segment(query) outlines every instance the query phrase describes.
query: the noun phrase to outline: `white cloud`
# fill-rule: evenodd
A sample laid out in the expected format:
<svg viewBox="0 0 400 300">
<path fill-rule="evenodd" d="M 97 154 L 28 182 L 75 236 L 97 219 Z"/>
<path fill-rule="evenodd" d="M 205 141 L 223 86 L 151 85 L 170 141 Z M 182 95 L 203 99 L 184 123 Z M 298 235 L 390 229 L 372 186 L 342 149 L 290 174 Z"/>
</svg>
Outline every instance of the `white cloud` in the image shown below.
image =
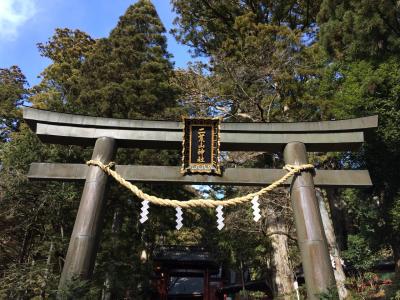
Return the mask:
<svg viewBox="0 0 400 300">
<path fill-rule="evenodd" d="M 14 40 L 18 35 L 18 31 L 21 26 L 27 21 L 34 16 L 37 10 L 36 9 L 35 0 L 0 0 L 0 38 L 3 39 Z"/>
</svg>

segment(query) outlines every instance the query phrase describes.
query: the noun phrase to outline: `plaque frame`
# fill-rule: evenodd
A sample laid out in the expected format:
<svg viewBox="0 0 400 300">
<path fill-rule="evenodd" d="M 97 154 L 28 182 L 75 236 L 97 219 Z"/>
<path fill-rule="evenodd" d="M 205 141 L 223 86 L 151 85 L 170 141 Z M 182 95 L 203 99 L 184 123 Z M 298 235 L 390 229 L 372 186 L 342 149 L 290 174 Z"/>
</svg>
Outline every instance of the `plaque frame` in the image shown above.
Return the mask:
<svg viewBox="0 0 400 300">
<path fill-rule="evenodd" d="M 184 124 L 183 132 L 182 151 L 182 159 L 181 174 L 198 174 L 221 175 L 222 173 L 220 165 L 220 128 L 221 118 L 217 117 L 213 118 L 197 118 L 183 117 L 182 120 Z M 193 127 L 207 127 L 211 128 L 211 141 L 209 147 L 206 147 L 205 151 L 210 151 L 210 161 L 202 163 L 192 161 L 192 151 L 194 151 L 193 138 Z"/>
</svg>

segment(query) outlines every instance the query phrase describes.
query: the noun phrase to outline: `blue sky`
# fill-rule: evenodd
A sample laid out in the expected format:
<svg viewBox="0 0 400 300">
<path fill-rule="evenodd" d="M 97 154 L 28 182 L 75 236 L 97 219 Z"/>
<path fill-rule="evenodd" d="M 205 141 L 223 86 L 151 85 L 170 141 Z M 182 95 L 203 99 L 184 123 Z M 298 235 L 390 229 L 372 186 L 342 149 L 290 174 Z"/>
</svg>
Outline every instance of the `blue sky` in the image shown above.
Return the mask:
<svg viewBox="0 0 400 300">
<path fill-rule="evenodd" d="M 14 65 L 18 65 L 26 76 L 31 86 L 39 82 L 37 77 L 44 68 L 49 64 L 49 60 L 40 56 L 36 46 L 37 42 L 46 42 L 53 34 L 57 27 L 83 30 L 95 38 L 106 37 L 118 21 L 119 16 L 123 14 L 129 5 L 133 4 L 137 0 L 0 0 L 0 68 L 5 68 Z M 191 59 L 188 48 L 177 43 L 173 37 L 168 34 L 168 50 L 174 55 L 175 67 L 184 68 Z M 168 0 L 152 0 L 167 31 L 173 27 L 174 14 Z"/>
</svg>

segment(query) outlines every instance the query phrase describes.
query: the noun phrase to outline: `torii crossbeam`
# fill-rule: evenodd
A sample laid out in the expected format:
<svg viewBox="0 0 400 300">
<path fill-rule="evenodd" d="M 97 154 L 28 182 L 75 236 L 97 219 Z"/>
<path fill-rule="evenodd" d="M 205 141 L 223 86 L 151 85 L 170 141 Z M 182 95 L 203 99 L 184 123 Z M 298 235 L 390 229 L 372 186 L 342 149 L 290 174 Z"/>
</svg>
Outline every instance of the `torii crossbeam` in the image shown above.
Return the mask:
<svg viewBox="0 0 400 300">
<path fill-rule="evenodd" d="M 47 143 L 94 146 L 92 158 L 106 164 L 113 160 L 117 147 L 139 148 L 168 149 L 181 150 L 183 123 L 170 121 L 153 121 L 104 118 L 58 113 L 24 107 L 23 117 L 32 130 L 36 133 L 40 140 Z M 221 151 L 258 151 L 283 152 L 285 163 L 300 165 L 307 163 L 307 152 L 348 151 L 356 151 L 363 144 L 365 133 L 377 127 L 378 123 L 377 115 L 363 118 L 335 121 L 286 123 L 221 123 Z M 372 185 L 368 170 L 316 170 L 315 174 L 304 172 L 294 177 L 292 181 L 285 184 L 291 186 L 290 192 L 307 289 L 309 299 L 317 299 L 317 295 L 336 285 L 315 193 L 314 185 L 322 187 L 347 187 L 364 188 Z M 32 163 L 27 177 L 32 180 L 45 180 L 86 181 L 60 281 L 60 288 L 76 274 L 89 280 L 93 271 L 102 221 L 102 214 L 105 208 L 104 193 L 108 178 L 98 167 L 76 164 Z M 165 166 L 131 166 L 117 165 L 115 170 L 126 179 L 133 182 L 151 182 L 162 183 L 240 185 L 265 186 L 283 175 L 286 171 L 275 169 L 248 169 L 244 168 L 226 169 L 222 176 L 193 175 L 187 176 L 180 174 L 179 167 Z"/>
</svg>

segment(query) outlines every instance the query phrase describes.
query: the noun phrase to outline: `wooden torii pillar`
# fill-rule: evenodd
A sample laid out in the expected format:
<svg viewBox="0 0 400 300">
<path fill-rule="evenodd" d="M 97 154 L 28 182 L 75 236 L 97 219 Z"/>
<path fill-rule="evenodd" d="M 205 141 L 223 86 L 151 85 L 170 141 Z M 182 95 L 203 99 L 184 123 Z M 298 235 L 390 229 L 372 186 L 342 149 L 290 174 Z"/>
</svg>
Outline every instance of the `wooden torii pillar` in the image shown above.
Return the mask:
<svg viewBox="0 0 400 300">
<path fill-rule="evenodd" d="M 24 119 L 42 142 L 71 145 L 94 146 L 92 158 L 107 163 L 112 160 L 117 147 L 135 148 L 172 149 L 181 150 L 183 123 L 168 121 L 153 121 L 114 119 L 58 113 L 24 107 Z M 299 165 L 307 163 L 307 152 L 356 151 L 364 141 L 364 133 L 376 127 L 378 122 L 377 116 L 337 121 L 286 123 L 221 123 L 221 151 L 256 151 L 283 152 L 285 163 Z M 316 170 L 314 174 L 305 172 L 295 176 L 292 181 L 285 184 L 290 187 L 290 192 L 308 295 L 308 299 L 318 299 L 318 295 L 336 286 L 327 245 L 315 192 L 314 186 L 327 187 L 349 187 L 360 188 L 372 186 L 368 170 Z M 90 279 L 93 271 L 102 224 L 102 216 L 105 204 L 104 194 L 108 178 L 98 167 L 79 164 L 32 163 L 27 177 L 32 180 L 63 180 L 86 181 L 70 242 L 59 286 L 61 289 L 74 276 Z M 135 182 L 193 184 L 245 185 L 254 186 L 265 186 L 284 175 L 287 171 L 276 169 L 248 169 L 244 168 L 226 169 L 222 176 L 193 175 L 185 177 L 179 173 L 180 167 L 164 166 L 136 166 L 116 165 L 116 171 L 129 181 Z"/>
</svg>

